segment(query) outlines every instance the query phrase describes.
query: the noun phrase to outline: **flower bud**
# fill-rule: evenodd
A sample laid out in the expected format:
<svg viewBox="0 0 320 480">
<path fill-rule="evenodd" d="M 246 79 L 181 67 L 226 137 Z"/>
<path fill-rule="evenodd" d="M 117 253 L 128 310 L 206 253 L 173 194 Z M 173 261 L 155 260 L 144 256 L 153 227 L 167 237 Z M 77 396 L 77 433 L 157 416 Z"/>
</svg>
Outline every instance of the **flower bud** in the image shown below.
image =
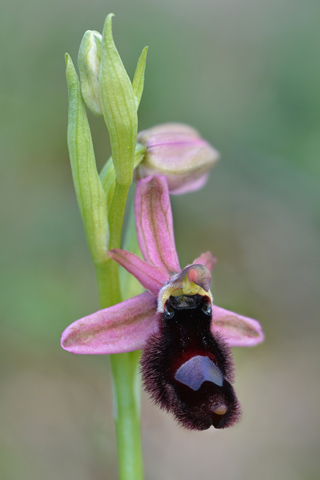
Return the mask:
<svg viewBox="0 0 320 480">
<path fill-rule="evenodd" d="M 135 175 L 136 180 L 155 174 L 161 174 L 167 177 L 170 193 L 175 194 L 180 194 L 199 189 L 204 185 L 208 177 L 209 170 L 217 161 L 220 155 L 210 144 L 200 137 L 197 131 L 191 127 L 183 124 L 173 124 L 163 124 L 141 132 L 138 135 L 138 142 L 145 146 L 147 150 L 145 157 L 136 170 Z"/>
<path fill-rule="evenodd" d="M 99 79 L 101 56 L 101 47 L 102 37 L 100 33 L 96 31 L 91 31 L 89 30 L 85 32 L 80 45 L 78 57 L 78 63 L 80 75 L 81 88 L 81 92 L 86 105 L 92 113 L 98 116 L 102 116 L 102 110 L 100 98 Z"/>
</svg>

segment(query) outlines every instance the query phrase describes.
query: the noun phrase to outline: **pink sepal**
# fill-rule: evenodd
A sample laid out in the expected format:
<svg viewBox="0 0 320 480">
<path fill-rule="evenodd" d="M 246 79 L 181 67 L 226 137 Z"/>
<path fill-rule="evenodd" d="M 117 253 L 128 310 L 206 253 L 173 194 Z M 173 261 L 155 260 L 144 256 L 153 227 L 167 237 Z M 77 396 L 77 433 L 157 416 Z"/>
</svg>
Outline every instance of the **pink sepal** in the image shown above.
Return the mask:
<svg viewBox="0 0 320 480">
<path fill-rule="evenodd" d="M 217 259 L 212 253 L 208 251 L 200 255 L 200 257 L 199 257 L 193 261 L 193 264 L 201 264 L 205 266 L 210 272 L 217 261 Z"/>
<path fill-rule="evenodd" d="M 140 249 L 146 261 L 161 268 L 170 274 L 179 272 L 180 268 L 175 246 L 172 214 L 166 177 L 157 175 L 138 181 L 137 185 L 135 199 L 135 212 L 137 235 Z"/>
<path fill-rule="evenodd" d="M 169 274 L 163 271 L 162 269 L 144 261 L 132 253 L 121 249 L 115 249 L 109 252 L 110 256 L 122 266 L 130 273 L 136 277 L 143 287 L 147 289 L 156 296 L 158 295 L 159 291 L 162 287 L 170 278 Z"/>
<path fill-rule="evenodd" d="M 147 291 L 141 294 L 123 302 L 108 308 L 96 312 L 72 323 L 62 334 L 61 343 L 62 348 L 70 352 L 77 354 L 107 354 L 120 353 L 137 350 L 142 348 L 147 338 L 158 329 L 156 310 L 156 298 Z"/>
<path fill-rule="evenodd" d="M 253 346 L 260 343 L 265 339 L 260 325 L 256 320 L 236 314 L 236 313 L 229 311 L 217 306 L 213 305 L 213 312 L 212 317 L 211 330 L 213 333 L 218 332 L 222 335 L 230 347 L 239 346 Z"/>
</svg>

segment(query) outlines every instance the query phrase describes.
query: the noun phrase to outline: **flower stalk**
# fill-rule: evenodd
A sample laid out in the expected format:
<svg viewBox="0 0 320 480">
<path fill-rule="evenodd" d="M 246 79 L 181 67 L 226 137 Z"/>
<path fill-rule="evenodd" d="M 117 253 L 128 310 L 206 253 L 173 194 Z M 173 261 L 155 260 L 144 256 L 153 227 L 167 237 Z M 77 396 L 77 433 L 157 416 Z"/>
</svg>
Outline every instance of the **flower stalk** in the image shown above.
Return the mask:
<svg viewBox="0 0 320 480">
<path fill-rule="evenodd" d="M 143 89 L 147 47 L 143 50 L 139 59 L 132 85 L 113 41 L 111 23 L 113 14 L 106 18 L 102 37 L 99 32 L 91 31 L 86 32 L 81 43 L 78 58 L 80 82 L 70 57 L 66 55 L 66 72 L 69 96 L 68 144 L 73 177 L 76 193 L 89 247 L 95 267 L 101 308 L 107 308 L 122 301 L 119 273 L 119 264 L 110 257 L 109 250 L 120 247 L 123 220 L 129 189 L 132 181 L 133 169 L 144 159 L 145 148 L 137 143 L 137 112 Z M 139 354 L 131 352 L 111 356 L 115 421 L 118 450 L 119 480 L 143 480 L 143 475 L 140 430 L 140 404 L 137 373 Z M 96 115 L 103 115 L 110 137 L 112 156 L 98 175 L 90 128 L 87 117 L 85 105 Z"/>
</svg>

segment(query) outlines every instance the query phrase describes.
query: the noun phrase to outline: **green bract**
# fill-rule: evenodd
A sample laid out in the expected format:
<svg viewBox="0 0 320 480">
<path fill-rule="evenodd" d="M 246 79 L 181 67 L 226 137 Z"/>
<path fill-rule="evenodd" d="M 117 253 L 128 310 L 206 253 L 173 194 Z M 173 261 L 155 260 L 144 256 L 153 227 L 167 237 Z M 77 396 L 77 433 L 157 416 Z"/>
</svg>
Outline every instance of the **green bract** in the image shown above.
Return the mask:
<svg viewBox="0 0 320 480">
<path fill-rule="evenodd" d="M 100 74 L 100 82 L 99 80 L 101 104 L 103 114 L 109 133 L 112 152 L 112 157 L 117 178 L 117 182 L 121 185 L 130 185 L 132 181 L 133 167 L 133 161 L 137 137 L 137 125 L 138 125 L 136 101 L 131 82 L 124 67 L 118 52 L 115 46 L 112 35 L 112 13 L 106 17 L 102 38 L 102 44 Z"/>
<path fill-rule="evenodd" d="M 135 96 L 137 111 L 139 106 L 144 86 L 144 80 L 146 64 L 146 60 L 148 49 L 148 47 L 145 47 L 142 51 L 142 52 L 139 58 L 135 72 L 132 84 L 133 91 Z"/>
<path fill-rule="evenodd" d="M 93 260 L 96 265 L 104 261 L 107 256 L 109 234 L 107 208 L 107 198 L 97 171 L 95 158 L 90 129 L 87 118 L 85 106 L 82 97 L 80 87 L 80 83 L 70 56 L 66 54 L 66 74 L 68 86 L 69 101 L 68 124 L 68 145 L 73 178 L 78 202 L 84 225 L 89 246 Z"/>
<path fill-rule="evenodd" d="M 96 31 L 91 31 L 89 30 L 85 32 L 80 45 L 78 57 L 78 63 L 80 75 L 81 90 L 83 98 L 87 106 L 91 111 L 93 113 L 98 116 L 102 116 L 102 111 L 100 98 L 99 81 L 99 77 L 101 58 L 101 47 L 102 37 L 100 33 Z"/>
</svg>

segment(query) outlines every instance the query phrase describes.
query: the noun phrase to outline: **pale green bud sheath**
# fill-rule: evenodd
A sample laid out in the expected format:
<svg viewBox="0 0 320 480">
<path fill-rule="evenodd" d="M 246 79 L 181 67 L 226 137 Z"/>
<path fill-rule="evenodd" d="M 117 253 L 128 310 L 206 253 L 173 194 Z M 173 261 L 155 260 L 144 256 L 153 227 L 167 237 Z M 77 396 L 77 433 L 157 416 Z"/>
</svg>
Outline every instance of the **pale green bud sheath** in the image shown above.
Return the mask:
<svg viewBox="0 0 320 480">
<path fill-rule="evenodd" d="M 98 174 L 90 129 L 87 118 L 85 106 L 82 97 L 80 89 L 80 83 L 72 62 L 71 58 L 67 53 L 66 58 L 66 75 L 68 87 L 69 102 L 68 121 L 68 145 L 73 179 L 77 198 L 86 233 L 87 239 L 94 264 L 98 265 L 107 258 L 109 233 L 107 215 L 107 198 Z"/>
<path fill-rule="evenodd" d="M 80 45 L 78 57 L 78 63 L 80 75 L 81 92 L 85 103 L 89 110 L 94 114 L 98 116 L 102 116 L 102 109 L 100 100 L 99 79 L 101 56 L 101 50 L 102 36 L 99 32 L 89 30 L 85 32 Z"/>
<path fill-rule="evenodd" d="M 99 84 L 100 88 L 100 96 L 103 114 L 109 132 L 112 154 L 112 160 L 116 176 L 116 180 L 112 195 L 112 200 L 109 211 L 110 240 L 108 249 L 113 249 L 120 246 L 122 224 L 128 190 L 132 182 L 137 136 L 138 121 L 137 110 L 143 90 L 146 56 L 147 52 L 145 48 L 138 62 L 133 89 L 133 87 L 113 41 L 112 30 L 112 21 L 113 13 L 107 16 L 103 30 Z"/>
<path fill-rule="evenodd" d="M 145 47 L 142 52 L 139 58 L 132 83 L 132 88 L 134 93 L 136 104 L 136 109 L 138 109 L 143 91 L 147 55 L 148 47 Z M 100 174 L 100 179 L 107 195 L 108 203 L 108 208 L 110 207 L 114 192 L 116 183 L 116 175 L 112 156 L 103 168 Z M 146 148 L 137 142 L 135 149 L 133 163 L 134 170 L 143 160 L 146 152 Z"/>
<path fill-rule="evenodd" d="M 100 96 L 103 115 L 109 132 L 113 160 L 118 184 L 128 186 L 132 183 L 133 165 L 133 161 L 137 137 L 137 128 L 138 124 L 136 100 L 130 79 L 124 67 L 118 52 L 115 46 L 112 35 L 112 13 L 106 17 L 102 38 L 102 44 L 100 74 Z"/>
</svg>

